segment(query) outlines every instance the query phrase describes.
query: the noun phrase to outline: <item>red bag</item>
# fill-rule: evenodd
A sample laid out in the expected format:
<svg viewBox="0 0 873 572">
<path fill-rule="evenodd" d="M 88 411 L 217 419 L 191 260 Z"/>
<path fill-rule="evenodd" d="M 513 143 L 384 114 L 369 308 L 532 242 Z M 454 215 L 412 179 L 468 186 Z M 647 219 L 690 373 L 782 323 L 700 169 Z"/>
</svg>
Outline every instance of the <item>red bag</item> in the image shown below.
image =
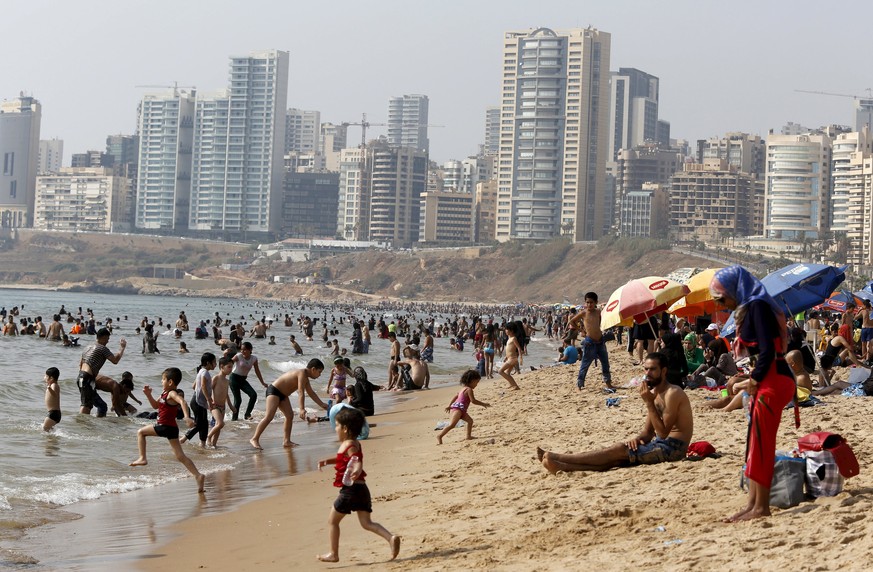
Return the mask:
<svg viewBox="0 0 873 572">
<path fill-rule="evenodd" d="M 817 432 L 805 435 L 798 440 L 798 447 L 801 452 L 806 451 L 820 451 L 825 450 L 832 454 L 841 474 L 845 478 L 850 478 L 860 473 L 860 468 L 856 457 L 852 450 L 844 438 L 840 435 L 827 432 Z"/>
</svg>

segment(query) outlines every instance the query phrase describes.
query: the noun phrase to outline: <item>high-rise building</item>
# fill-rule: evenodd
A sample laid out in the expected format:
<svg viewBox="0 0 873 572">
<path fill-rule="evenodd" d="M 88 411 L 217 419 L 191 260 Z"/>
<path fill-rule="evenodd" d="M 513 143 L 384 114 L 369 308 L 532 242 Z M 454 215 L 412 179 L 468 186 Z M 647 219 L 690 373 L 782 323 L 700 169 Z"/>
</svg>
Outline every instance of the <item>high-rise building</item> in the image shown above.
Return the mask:
<svg viewBox="0 0 873 572">
<path fill-rule="evenodd" d="M 294 151 L 300 153 L 317 153 L 320 149 L 321 128 L 320 111 L 304 110 L 292 108 L 287 110 L 286 119 L 285 145 L 284 150 L 286 154 Z"/>
<path fill-rule="evenodd" d="M 475 242 L 489 242 L 493 240 L 495 236 L 497 201 L 497 180 L 492 178 L 486 181 L 477 183 L 475 190 L 476 208 L 476 230 L 474 238 Z"/>
<path fill-rule="evenodd" d="M 498 157 L 498 189 L 496 240 L 524 239 L 545 240 L 564 234 L 577 241 L 597 239 L 603 231 L 605 165 L 608 155 L 608 126 L 610 34 L 590 28 L 554 31 L 545 27 L 534 30 L 514 31 L 504 33 L 500 146 Z"/>
<path fill-rule="evenodd" d="M 111 164 L 118 175 L 126 177 L 135 180 L 136 178 L 139 150 L 139 137 L 136 135 L 128 135 L 118 134 L 107 136 L 106 143 L 106 155 L 111 157 Z"/>
<path fill-rule="evenodd" d="M 864 184 L 862 174 L 863 157 L 870 156 L 873 151 L 873 143 L 870 136 L 870 129 L 864 127 L 861 131 L 840 134 L 832 142 L 831 171 L 830 218 L 829 230 L 836 232 L 848 232 L 857 228 L 863 210 L 854 198 L 862 196 Z"/>
<path fill-rule="evenodd" d="M 855 98 L 855 131 L 860 132 L 866 127 L 873 132 L 873 98 Z"/>
<path fill-rule="evenodd" d="M 129 181 L 126 177 L 116 176 L 111 168 L 97 167 L 72 167 L 61 169 L 59 173 L 38 176 L 36 182 L 35 216 L 34 228 L 48 230 L 106 232 L 120 228 L 125 229 L 129 228 Z"/>
<path fill-rule="evenodd" d="M 286 237 L 309 238 L 332 238 L 336 237 L 339 182 L 339 174 L 327 172 L 286 172 L 284 185 L 285 193 L 282 226 L 282 234 Z"/>
<path fill-rule="evenodd" d="M 35 98 L 23 95 L 11 100 L 0 102 L 0 228 L 17 228 L 33 226 L 35 187 L 39 164 L 39 140 L 41 117 L 41 104 Z"/>
<path fill-rule="evenodd" d="M 409 148 L 426 153 L 429 153 L 428 124 L 428 114 L 429 100 L 426 95 L 413 94 L 390 98 L 388 113 L 388 141 L 391 146 Z"/>
<path fill-rule="evenodd" d="M 49 140 L 40 140 L 39 144 L 38 161 L 38 174 L 51 173 L 55 173 L 59 171 L 62 166 L 63 160 L 63 140 L 55 138 Z"/>
<path fill-rule="evenodd" d="M 708 158 L 702 163 L 685 163 L 683 171 L 675 173 L 670 182 L 670 220 L 671 238 L 680 242 L 691 242 L 697 240 L 708 242 L 716 242 L 732 237 L 760 235 L 763 221 L 758 213 L 763 213 L 764 181 L 750 174 L 741 172 L 729 165 L 727 158 Z"/>
<path fill-rule="evenodd" d="M 325 168 L 330 171 L 339 173 L 340 169 L 341 150 L 347 147 L 347 138 L 348 124 L 341 124 L 323 123 L 321 126 L 321 135 L 319 143 L 319 154 L 323 156 L 325 160 Z"/>
<path fill-rule="evenodd" d="M 491 106 L 486 108 L 485 135 L 485 142 L 483 148 L 483 153 L 487 155 L 497 155 L 499 150 L 500 128 L 500 115 L 501 111 L 499 106 Z"/>
<path fill-rule="evenodd" d="M 620 68 L 618 72 L 610 72 L 610 111 L 609 148 L 611 152 L 610 161 L 617 157 L 619 150 L 632 148 L 650 141 L 659 141 L 658 115 L 659 111 L 659 78 L 634 68 Z M 661 126 L 661 137 L 665 137 L 664 143 L 669 145 L 669 123 L 664 134 L 665 127 Z"/>
<path fill-rule="evenodd" d="M 831 139 L 827 134 L 810 134 L 796 135 L 769 135 L 766 144 L 767 162 L 765 192 L 765 220 L 764 233 L 767 238 L 783 239 L 818 238 L 822 233 L 827 231 L 830 219 L 829 208 L 830 202 Z"/>
<path fill-rule="evenodd" d="M 344 149 L 342 153 L 340 173 L 337 221 L 337 234 L 348 240 L 388 242 L 399 247 L 409 246 L 418 241 L 420 198 L 427 188 L 428 162 L 426 153 L 409 148 L 397 148 L 384 143 L 372 143 L 364 149 Z"/>
<path fill-rule="evenodd" d="M 347 240 L 356 241 L 364 241 L 369 240 L 369 187 L 370 155 L 365 148 L 351 148 L 340 150 L 339 174 L 340 172 L 338 199 L 337 224 L 336 234 Z"/>
<path fill-rule="evenodd" d="M 136 190 L 135 226 L 139 228 L 172 231 L 187 229 L 191 191 L 191 174 L 195 105 L 195 92 L 181 89 L 173 89 L 170 93 L 145 95 L 139 105 L 138 116 L 139 155 Z"/>
<path fill-rule="evenodd" d="M 434 243 L 469 244 L 473 242 L 475 237 L 475 198 L 472 193 L 450 192 L 425 192 L 421 194 L 420 205 L 420 216 L 419 243 Z"/>
<path fill-rule="evenodd" d="M 766 143 L 760 136 L 737 132 L 731 132 L 722 137 L 717 137 L 697 141 L 697 162 L 701 164 L 708 159 L 724 159 L 729 167 L 737 171 L 753 175 L 758 178 L 763 179 L 766 169 Z"/>
<path fill-rule="evenodd" d="M 419 238 L 420 206 L 420 196 L 426 191 L 428 171 L 428 161 L 427 152 L 409 147 L 393 147 L 377 144 L 370 147 L 372 171 L 370 178 L 369 241 L 387 242 L 400 247 L 407 247 L 417 242 Z"/>
<path fill-rule="evenodd" d="M 219 229 L 227 233 L 275 233 L 279 231 L 282 214 L 285 136 L 289 57 L 287 51 L 267 50 L 230 58 L 229 86 L 226 92 L 206 98 L 198 98 L 189 226 L 191 230 L 212 231 Z"/>
</svg>

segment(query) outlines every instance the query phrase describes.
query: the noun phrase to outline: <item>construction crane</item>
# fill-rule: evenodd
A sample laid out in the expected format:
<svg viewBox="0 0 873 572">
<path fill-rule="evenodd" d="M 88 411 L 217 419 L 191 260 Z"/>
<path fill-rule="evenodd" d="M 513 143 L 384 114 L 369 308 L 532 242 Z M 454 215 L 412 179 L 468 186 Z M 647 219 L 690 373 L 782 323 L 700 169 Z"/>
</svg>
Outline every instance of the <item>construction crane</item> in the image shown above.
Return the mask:
<svg viewBox="0 0 873 572">
<path fill-rule="evenodd" d="M 366 144 L 366 131 L 368 127 L 375 126 L 389 126 L 385 123 L 373 123 L 367 121 L 367 114 L 363 112 L 361 122 L 343 122 L 340 124 L 344 127 L 353 126 L 359 126 L 362 128 L 361 137 L 361 145 L 363 148 Z M 423 127 L 438 127 L 436 128 L 444 127 L 444 125 L 427 124 Z"/>
<path fill-rule="evenodd" d="M 831 96 L 852 98 L 856 100 L 861 99 L 873 99 L 873 88 L 866 88 L 867 95 L 865 96 L 849 94 L 834 93 L 830 92 L 796 89 L 794 90 L 795 92 L 811 94 Z"/>
<path fill-rule="evenodd" d="M 196 90 L 196 86 L 179 86 L 178 82 L 174 81 L 172 85 L 136 85 L 135 88 L 157 88 L 172 89 L 174 96 L 177 96 L 179 87 L 186 89 Z"/>
</svg>

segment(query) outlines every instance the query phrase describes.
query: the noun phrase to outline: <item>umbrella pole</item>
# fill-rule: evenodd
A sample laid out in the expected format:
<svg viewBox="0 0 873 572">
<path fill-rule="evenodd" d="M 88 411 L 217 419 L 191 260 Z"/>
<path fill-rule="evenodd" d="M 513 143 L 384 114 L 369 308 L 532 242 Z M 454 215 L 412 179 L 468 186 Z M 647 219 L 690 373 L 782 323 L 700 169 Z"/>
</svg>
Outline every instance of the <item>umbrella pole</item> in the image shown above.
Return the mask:
<svg viewBox="0 0 873 572">
<path fill-rule="evenodd" d="M 656 341 L 657 339 L 657 333 L 656 333 L 649 317 L 646 320 L 652 332 L 655 339 Z"/>
</svg>

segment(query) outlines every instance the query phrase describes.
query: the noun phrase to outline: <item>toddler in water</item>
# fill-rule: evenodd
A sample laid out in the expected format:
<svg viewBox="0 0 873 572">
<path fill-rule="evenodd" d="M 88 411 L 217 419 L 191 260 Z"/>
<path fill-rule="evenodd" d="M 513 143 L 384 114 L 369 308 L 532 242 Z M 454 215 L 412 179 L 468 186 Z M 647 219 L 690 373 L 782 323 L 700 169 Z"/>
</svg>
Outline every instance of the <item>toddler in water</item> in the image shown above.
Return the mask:
<svg viewBox="0 0 873 572">
<path fill-rule="evenodd" d="M 334 367 L 331 371 L 326 390 L 331 399 L 336 403 L 344 402 L 347 394 L 346 387 L 347 370 L 344 358 L 339 356 L 334 359 Z"/>
<path fill-rule="evenodd" d="M 357 438 L 361 431 L 365 421 L 363 413 L 356 409 L 347 407 L 338 412 L 335 418 L 337 435 L 341 445 L 335 457 L 320 460 L 318 464 L 319 469 L 333 463 L 336 467 L 334 486 L 341 488 L 339 495 L 334 502 L 329 518 L 331 552 L 317 556 L 318 560 L 326 562 L 339 562 L 339 539 L 340 533 L 339 524 L 344 517 L 354 511 L 358 513 L 359 522 L 363 528 L 384 538 L 391 546 L 391 560 L 395 559 L 399 553 L 401 537 L 392 534 L 381 525 L 371 520 L 372 505 L 370 492 L 365 480 L 366 474 L 363 469 L 363 454 L 361 445 Z M 350 464 L 352 470 L 346 471 Z"/>
<path fill-rule="evenodd" d="M 437 435 L 438 444 L 442 445 L 442 439 L 462 418 L 466 424 L 467 440 L 472 439 L 472 432 L 473 420 L 466 411 L 471 403 L 489 408 L 490 404 L 479 401 L 474 397 L 473 391 L 482 377 L 476 370 L 468 370 L 462 376 L 460 382 L 463 388 L 445 410 L 451 413 L 450 423 Z"/>
</svg>

